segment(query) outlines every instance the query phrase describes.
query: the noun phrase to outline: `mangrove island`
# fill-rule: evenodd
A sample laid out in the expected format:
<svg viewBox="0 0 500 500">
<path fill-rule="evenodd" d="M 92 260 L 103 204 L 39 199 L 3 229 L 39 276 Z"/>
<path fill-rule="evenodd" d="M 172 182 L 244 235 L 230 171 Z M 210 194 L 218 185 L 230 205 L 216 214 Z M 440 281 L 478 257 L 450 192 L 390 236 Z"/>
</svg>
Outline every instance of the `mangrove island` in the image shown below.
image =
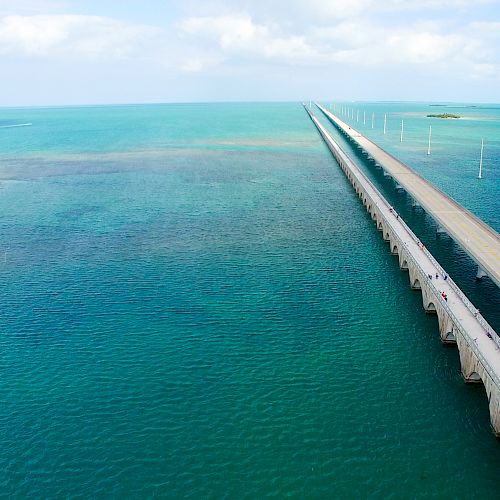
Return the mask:
<svg viewBox="0 0 500 500">
<path fill-rule="evenodd" d="M 427 117 L 437 118 L 448 119 L 459 119 L 460 117 L 460 115 L 453 114 L 449 113 L 444 113 L 440 114 L 428 114 Z"/>
</svg>

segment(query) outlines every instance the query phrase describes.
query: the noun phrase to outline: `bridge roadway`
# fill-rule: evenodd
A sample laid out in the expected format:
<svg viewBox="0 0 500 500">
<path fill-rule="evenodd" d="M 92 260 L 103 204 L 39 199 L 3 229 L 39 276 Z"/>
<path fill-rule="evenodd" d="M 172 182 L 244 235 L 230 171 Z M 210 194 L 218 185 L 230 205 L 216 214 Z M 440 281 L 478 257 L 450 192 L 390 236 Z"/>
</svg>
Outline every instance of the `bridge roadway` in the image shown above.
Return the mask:
<svg viewBox="0 0 500 500">
<path fill-rule="evenodd" d="M 441 340 L 445 343 L 456 343 L 459 350 L 462 374 L 466 382 L 473 383 L 483 382 L 488 397 L 491 426 L 496 436 L 500 438 L 500 339 L 491 327 L 411 230 L 371 182 L 345 153 L 311 111 L 307 111 L 326 144 L 362 200 L 385 240 L 389 241 L 391 253 L 398 256 L 401 269 L 408 269 L 411 287 L 421 290 L 424 309 L 428 312 L 437 314 Z M 446 299 L 442 296 L 444 291 Z"/>
<path fill-rule="evenodd" d="M 359 132 L 320 105 L 316 104 L 326 117 L 331 121 L 346 135 L 350 138 L 382 167 L 385 172 L 389 175 L 430 215 L 464 250 L 479 265 L 478 276 L 487 275 L 500 287 L 500 235 L 492 228 L 419 175 L 409 167 L 382 149 Z"/>
</svg>

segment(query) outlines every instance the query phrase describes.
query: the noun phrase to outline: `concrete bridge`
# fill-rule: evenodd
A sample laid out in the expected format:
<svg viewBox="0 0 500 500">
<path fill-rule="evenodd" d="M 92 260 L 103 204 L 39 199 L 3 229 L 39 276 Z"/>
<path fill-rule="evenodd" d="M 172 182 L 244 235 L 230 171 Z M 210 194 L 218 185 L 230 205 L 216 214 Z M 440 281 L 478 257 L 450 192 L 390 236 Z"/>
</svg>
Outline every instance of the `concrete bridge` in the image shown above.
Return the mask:
<svg viewBox="0 0 500 500">
<path fill-rule="evenodd" d="M 488 399 L 491 425 L 496 436 L 500 439 L 500 340 L 496 333 L 411 230 L 364 174 L 339 146 L 313 113 L 305 109 L 369 213 L 377 228 L 389 244 L 391 253 L 398 256 L 400 268 L 409 272 L 410 287 L 421 291 L 425 312 L 437 314 L 440 335 L 442 342 L 456 344 L 459 350 L 462 375 L 467 383 L 483 383 Z"/>
<path fill-rule="evenodd" d="M 385 174 L 391 176 L 394 180 L 398 189 L 403 189 L 438 223 L 438 230 L 447 232 L 478 265 L 477 277 L 489 276 L 500 287 L 500 235 L 477 217 L 419 175 L 409 167 L 382 149 L 374 143 L 324 108 L 317 106 L 334 125 L 370 157 L 381 166 Z"/>
</svg>

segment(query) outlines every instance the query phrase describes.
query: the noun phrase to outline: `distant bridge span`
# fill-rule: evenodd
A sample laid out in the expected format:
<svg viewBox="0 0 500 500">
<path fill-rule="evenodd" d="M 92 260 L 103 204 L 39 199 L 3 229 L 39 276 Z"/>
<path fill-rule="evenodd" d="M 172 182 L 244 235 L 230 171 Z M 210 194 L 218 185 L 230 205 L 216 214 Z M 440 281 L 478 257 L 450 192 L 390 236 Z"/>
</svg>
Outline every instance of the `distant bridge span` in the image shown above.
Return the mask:
<svg viewBox="0 0 500 500">
<path fill-rule="evenodd" d="M 385 151 L 353 128 L 321 106 L 317 105 L 326 117 L 342 132 L 362 149 L 381 166 L 383 170 L 395 180 L 438 224 L 443 229 L 451 236 L 478 265 L 478 278 L 487 275 L 500 287 L 500 235 L 492 228 L 396 158 Z"/>
</svg>

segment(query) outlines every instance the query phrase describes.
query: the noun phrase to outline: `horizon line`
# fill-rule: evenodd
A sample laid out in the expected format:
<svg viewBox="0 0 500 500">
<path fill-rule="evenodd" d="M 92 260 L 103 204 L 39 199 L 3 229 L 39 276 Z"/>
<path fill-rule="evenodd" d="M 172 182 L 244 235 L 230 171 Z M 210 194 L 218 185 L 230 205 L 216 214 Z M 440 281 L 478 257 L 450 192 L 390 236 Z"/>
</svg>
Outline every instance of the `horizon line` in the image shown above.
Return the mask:
<svg viewBox="0 0 500 500">
<path fill-rule="evenodd" d="M 439 104 L 443 105 L 456 104 L 478 105 L 481 106 L 494 104 L 500 106 L 500 102 L 486 101 L 460 101 L 452 100 L 448 101 L 442 100 L 372 100 L 362 99 L 358 100 L 348 99 L 311 99 L 290 100 L 232 100 L 190 101 L 143 101 L 96 103 L 35 104 L 26 104 L 8 105 L 0 104 L 0 109 L 39 108 L 91 107 L 120 106 L 172 105 L 226 104 L 301 104 L 308 101 L 317 102 L 340 103 L 349 103 L 353 104 L 358 103 L 372 104 L 397 103 L 420 104 Z"/>
</svg>

